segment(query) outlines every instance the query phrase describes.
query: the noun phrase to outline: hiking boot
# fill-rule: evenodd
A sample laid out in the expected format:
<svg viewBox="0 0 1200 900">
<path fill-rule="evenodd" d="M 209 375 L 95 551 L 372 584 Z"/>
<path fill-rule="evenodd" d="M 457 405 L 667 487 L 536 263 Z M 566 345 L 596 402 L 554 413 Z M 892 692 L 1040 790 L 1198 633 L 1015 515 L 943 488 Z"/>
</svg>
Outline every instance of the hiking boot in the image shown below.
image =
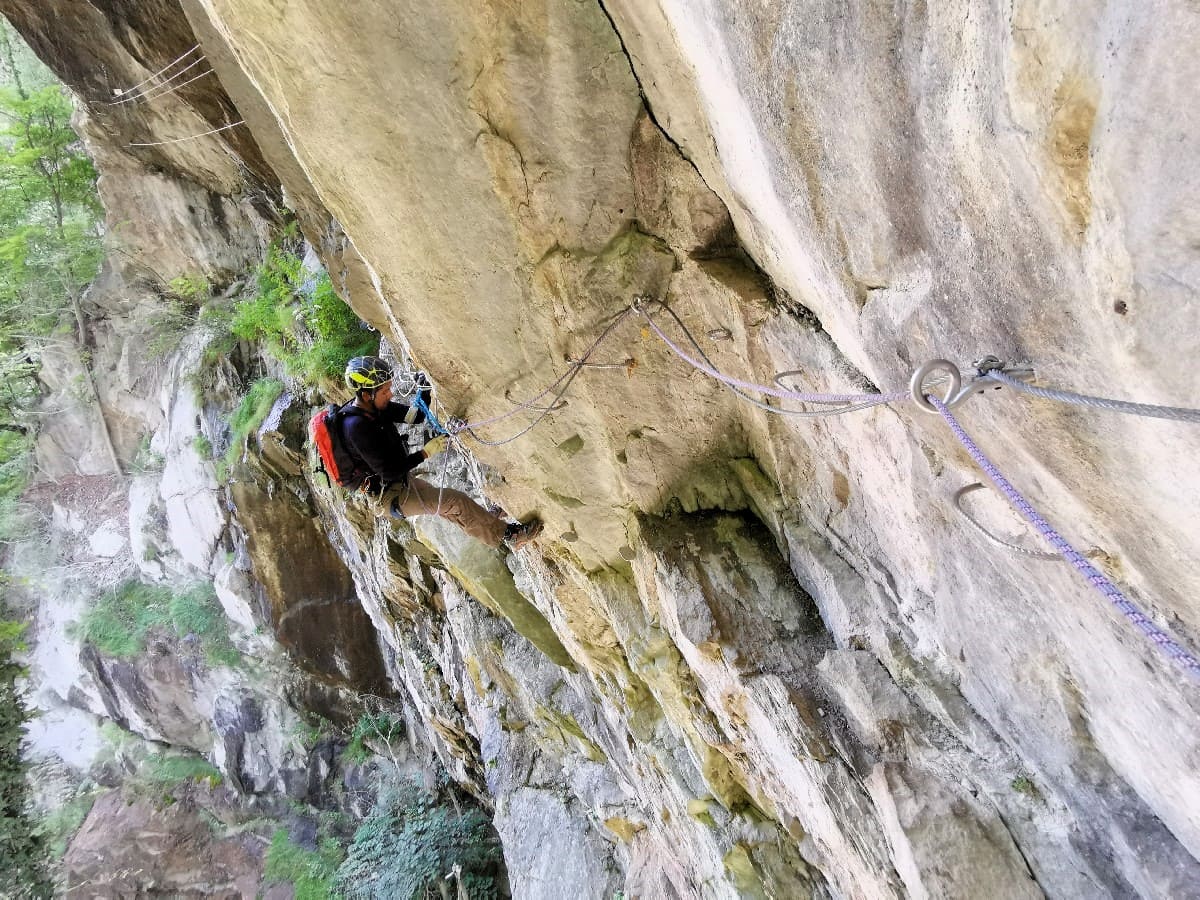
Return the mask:
<svg viewBox="0 0 1200 900">
<path fill-rule="evenodd" d="M 507 527 L 504 538 L 511 550 L 516 551 L 540 535 L 544 526 L 539 519 L 535 518 L 526 523 L 511 524 Z"/>
</svg>

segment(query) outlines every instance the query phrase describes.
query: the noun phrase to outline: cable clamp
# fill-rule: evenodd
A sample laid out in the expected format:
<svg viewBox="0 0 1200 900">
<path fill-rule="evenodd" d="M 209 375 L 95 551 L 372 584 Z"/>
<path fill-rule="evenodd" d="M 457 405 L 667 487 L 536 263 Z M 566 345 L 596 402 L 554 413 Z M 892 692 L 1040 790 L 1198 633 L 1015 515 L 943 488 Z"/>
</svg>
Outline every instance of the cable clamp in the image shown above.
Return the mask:
<svg viewBox="0 0 1200 900">
<path fill-rule="evenodd" d="M 921 410 L 938 416 L 939 412 L 930 402 L 924 384 L 933 373 L 942 372 L 948 376 L 949 385 L 941 399 L 943 405 L 951 409 L 957 408 L 972 396 L 1001 386 L 987 376 L 990 372 L 999 371 L 1012 378 L 1030 382 L 1034 377 L 1034 370 L 1027 366 L 1009 366 L 995 356 L 987 356 L 971 364 L 977 374 L 964 386 L 962 374 L 955 364 L 945 359 L 934 359 L 917 368 L 910 377 L 909 388 L 911 397 Z"/>
<path fill-rule="evenodd" d="M 648 315 L 652 307 L 666 307 L 662 301 L 652 297 L 643 295 L 639 295 L 634 298 L 631 304 L 631 309 L 644 315 Z"/>
</svg>

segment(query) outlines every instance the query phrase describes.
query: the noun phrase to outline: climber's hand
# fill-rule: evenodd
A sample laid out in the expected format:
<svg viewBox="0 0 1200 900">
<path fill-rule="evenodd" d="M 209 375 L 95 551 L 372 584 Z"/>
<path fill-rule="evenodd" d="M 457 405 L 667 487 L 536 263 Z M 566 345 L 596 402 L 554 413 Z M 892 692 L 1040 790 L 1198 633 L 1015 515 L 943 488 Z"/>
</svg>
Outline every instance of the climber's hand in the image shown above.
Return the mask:
<svg viewBox="0 0 1200 900">
<path fill-rule="evenodd" d="M 418 390 L 423 390 L 431 386 L 428 376 L 424 371 L 417 371 L 415 374 L 415 383 Z"/>
<path fill-rule="evenodd" d="M 423 452 L 426 458 L 431 457 L 446 450 L 449 442 L 449 435 L 443 434 L 435 437 L 426 443 L 423 448 Z"/>
</svg>

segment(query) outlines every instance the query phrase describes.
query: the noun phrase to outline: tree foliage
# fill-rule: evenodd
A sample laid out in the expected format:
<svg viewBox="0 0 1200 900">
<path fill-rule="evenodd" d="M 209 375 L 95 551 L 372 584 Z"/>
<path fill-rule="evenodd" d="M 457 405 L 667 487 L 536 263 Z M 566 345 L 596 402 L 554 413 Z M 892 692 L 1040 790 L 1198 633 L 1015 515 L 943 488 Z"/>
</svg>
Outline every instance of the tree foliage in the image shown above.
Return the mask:
<svg viewBox="0 0 1200 900">
<path fill-rule="evenodd" d="M 72 102 L 62 86 L 53 84 L 27 90 L 18 78 L 16 84 L 0 87 L 0 335 L 8 351 L 21 348 L 33 337 L 48 334 L 60 325 L 99 266 L 100 256 L 100 206 L 95 186 L 96 172 L 71 124 Z"/>
<path fill-rule="evenodd" d="M 20 746 L 28 713 L 18 683 L 24 671 L 12 656 L 23 647 L 21 637 L 24 625 L 0 619 L 0 897 L 50 897 L 50 883 L 46 873 L 47 848 L 36 828 L 29 807 L 30 798 L 26 778 L 26 766 L 20 755 Z"/>
<path fill-rule="evenodd" d="M 359 827 L 333 884 L 337 895 L 356 900 L 420 900 L 429 893 L 447 897 L 458 890 L 452 885 L 456 878 L 472 900 L 493 900 L 500 897 L 504 876 L 498 841 L 487 817 L 478 808 L 462 806 L 411 779 L 402 779 L 383 788 L 372 811 Z"/>
<path fill-rule="evenodd" d="M 73 330 L 79 294 L 95 272 L 99 259 L 98 202 L 95 190 L 95 172 L 70 124 L 72 107 L 68 96 L 0 19 L 0 213 L 0 537 L 11 541 L 25 532 L 18 502 L 28 477 L 28 459 L 34 431 L 28 413 L 39 395 L 37 372 L 39 344 L 61 328 Z M 0 897 L 50 897 L 51 887 L 46 871 L 46 846 L 30 814 L 26 769 L 19 752 L 29 714 L 19 687 L 24 670 L 13 658 L 22 648 L 23 625 L 0 619 Z"/>
<path fill-rule="evenodd" d="M 71 125 L 71 98 L 0 20 L 0 63 L 4 75 L 0 87 L 0 430 L 30 435 L 32 430 L 29 412 L 41 395 L 37 378 L 41 346 L 73 332 L 80 338 L 83 326 L 78 299 L 98 268 L 100 257 L 100 205 L 95 186 L 96 173 Z M 9 441 L 0 447 L 0 467 L 8 474 L 23 467 L 30 441 Z M 6 491 L 2 503 L 10 505 L 11 493 Z M 13 518 L 5 513 L 0 519 L 11 524 Z M 16 537 L 5 527 L 5 538 Z"/>
</svg>

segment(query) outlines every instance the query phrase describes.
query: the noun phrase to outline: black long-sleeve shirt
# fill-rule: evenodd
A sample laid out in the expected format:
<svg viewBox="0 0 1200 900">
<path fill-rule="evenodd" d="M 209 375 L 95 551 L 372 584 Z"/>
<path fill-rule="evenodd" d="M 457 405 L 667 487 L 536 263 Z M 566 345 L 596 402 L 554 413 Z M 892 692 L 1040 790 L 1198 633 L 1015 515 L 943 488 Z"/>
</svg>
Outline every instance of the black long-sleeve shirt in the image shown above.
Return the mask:
<svg viewBox="0 0 1200 900">
<path fill-rule="evenodd" d="M 343 407 L 344 415 L 342 429 L 345 447 L 360 464 L 371 473 L 366 482 L 367 488 L 378 492 L 388 485 L 405 479 L 410 471 L 425 459 L 423 451 L 409 452 L 405 441 L 394 426 L 401 424 L 418 424 L 425 421 L 425 414 L 418 407 L 397 403 L 389 403 L 385 409 L 374 413 L 357 406 L 352 401 Z M 432 395 L 426 390 L 420 394 L 427 407 Z"/>
</svg>

